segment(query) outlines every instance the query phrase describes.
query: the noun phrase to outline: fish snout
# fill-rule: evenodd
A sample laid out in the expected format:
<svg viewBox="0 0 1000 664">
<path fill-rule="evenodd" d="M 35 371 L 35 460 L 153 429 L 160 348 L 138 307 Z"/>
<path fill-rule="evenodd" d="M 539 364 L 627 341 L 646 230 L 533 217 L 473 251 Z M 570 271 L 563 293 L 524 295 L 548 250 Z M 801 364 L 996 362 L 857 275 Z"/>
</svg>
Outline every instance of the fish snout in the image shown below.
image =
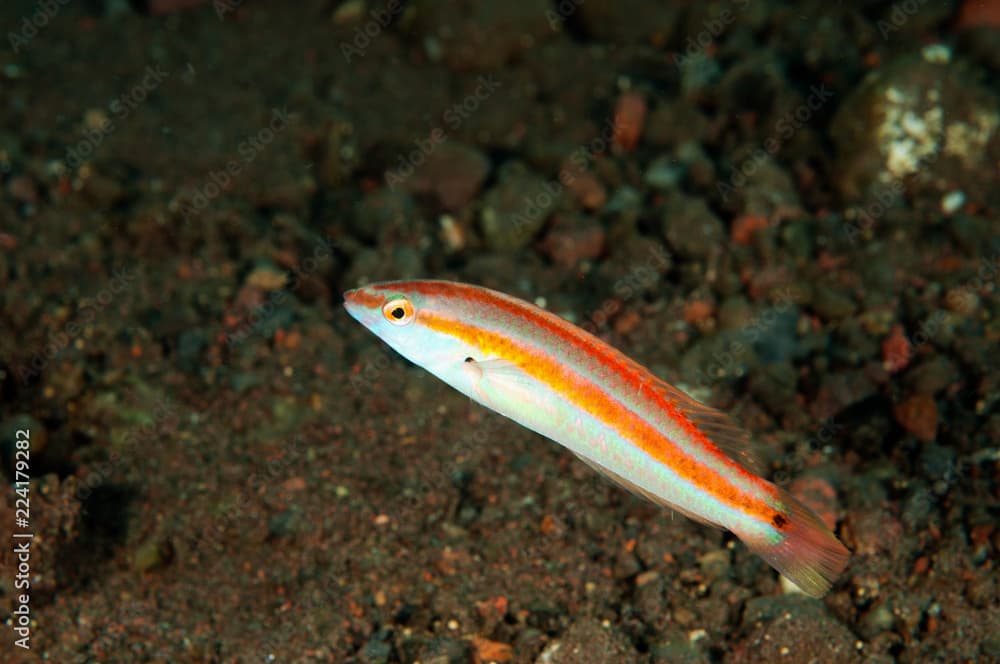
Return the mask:
<svg viewBox="0 0 1000 664">
<path fill-rule="evenodd" d="M 350 315 L 360 322 L 368 326 L 381 317 L 381 309 L 385 299 L 384 295 L 365 287 L 346 290 L 343 294 L 345 308 Z"/>
</svg>

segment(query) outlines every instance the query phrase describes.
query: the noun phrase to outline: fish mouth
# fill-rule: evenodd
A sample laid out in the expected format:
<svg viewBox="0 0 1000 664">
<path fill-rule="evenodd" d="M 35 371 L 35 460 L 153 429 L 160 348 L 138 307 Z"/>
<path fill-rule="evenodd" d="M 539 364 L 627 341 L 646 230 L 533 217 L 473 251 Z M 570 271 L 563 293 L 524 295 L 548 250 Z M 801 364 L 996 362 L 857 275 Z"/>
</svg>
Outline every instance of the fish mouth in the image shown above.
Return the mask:
<svg viewBox="0 0 1000 664">
<path fill-rule="evenodd" d="M 345 310 L 354 318 L 365 325 L 369 325 L 373 316 L 379 313 L 385 300 L 385 296 L 369 288 L 362 287 L 348 290 L 343 293 Z"/>
</svg>

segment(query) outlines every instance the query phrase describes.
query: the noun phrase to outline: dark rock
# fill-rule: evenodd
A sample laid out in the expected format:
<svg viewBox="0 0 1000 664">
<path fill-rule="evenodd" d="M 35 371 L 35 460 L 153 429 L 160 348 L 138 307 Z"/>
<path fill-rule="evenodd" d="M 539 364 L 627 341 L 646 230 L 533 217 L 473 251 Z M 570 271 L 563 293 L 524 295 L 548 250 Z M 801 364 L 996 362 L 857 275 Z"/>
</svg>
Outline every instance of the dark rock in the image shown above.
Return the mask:
<svg viewBox="0 0 1000 664">
<path fill-rule="evenodd" d="M 798 359 L 804 356 L 797 339 L 797 324 L 800 312 L 798 307 L 786 300 L 775 305 L 761 309 L 752 318 L 742 332 L 743 339 L 753 346 L 754 351 L 763 363 L 780 363 L 790 359 Z"/>
<path fill-rule="evenodd" d="M 681 362 L 682 375 L 688 384 L 709 387 L 718 382 L 731 383 L 746 375 L 759 361 L 752 345 L 747 342 L 742 330 L 733 330 L 698 339 L 683 356 Z"/>
<path fill-rule="evenodd" d="M 750 391 L 759 402 L 771 413 L 780 416 L 790 410 L 797 410 L 801 408 L 796 399 L 797 391 L 797 370 L 788 362 L 766 364 L 761 370 L 752 373 L 748 385 Z"/>
<path fill-rule="evenodd" d="M 587 0 L 571 3 L 574 12 L 567 12 L 564 20 L 573 22 L 586 34 L 595 40 L 613 43 L 647 42 L 654 40 L 660 44 L 669 41 L 678 22 L 680 7 L 667 3 L 662 5 L 638 0 Z"/>
<path fill-rule="evenodd" d="M 819 661 L 832 663 L 857 661 L 856 637 L 839 621 L 829 614 L 824 605 L 809 598 L 793 595 L 760 597 L 749 600 L 744 610 L 742 624 L 749 632 L 749 636 L 733 649 L 738 655 L 732 660 L 738 662 L 776 662 L 780 661 L 799 662 Z"/>
<path fill-rule="evenodd" d="M 708 206 L 704 199 L 678 195 L 669 199 L 665 207 L 661 226 L 662 232 L 671 248 L 683 256 L 704 260 L 711 252 L 719 250 L 725 241 L 726 235 L 725 228 L 721 221 Z"/>
<path fill-rule="evenodd" d="M 449 67 L 457 70 L 480 69 L 502 69 L 511 58 L 537 47 L 539 43 L 552 36 L 554 28 L 548 15 L 553 13 L 551 5 L 544 0 L 533 0 L 511 3 L 472 3 L 453 6 L 432 1 L 419 0 L 411 6 L 413 14 L 413 30 L 421 36 L 424 44 L 432 43 L 436 45 L 430 53 L 431 59 L 442 58 Z"/>
<path fill-rule="evenodd" d="M 613 626 L 606 627 L 593 618 L 582 618 L 573 623 L 561 636 L 551 641 L 536 660 L 536 664 L 590 664 L 594 662 L 613 662 L 624 664 L 638 661 L 638 654 L 625 635 Z"/>
<path fill-rule="evenodd" d="M 686 635 L 678 633 L 671 638 L 653 643 L 650 648 L 650 661 L 654 664 L 707 664 L 712 661 L 707 654 L 698 648 Z"/>
<path fill-rule="evenodd" d="M 387 180 L 391 188 L 402 187 L 411 193 L 435 195 L 441 206 L 448 210 L 459 210 L 467 206 L 478 193 L 490 169 L 490 161 L 486 155 L 474 147 L 452 141 L 447 141 L 429 147 L 425 150 L 415 149 L 402 166 L 387 172 Z"/>
<path fill-rule="evenodd" d="M 927 395 L 933 395 L 944 389 L 959 379 L 959 371 L 953 362 L 943 355 L 935 355 L 907 371 L 904 378 L 904 384 L 914 392 Z"/>
<path fill-rule="evenodd" d="M 877 358 L 880 352 L 879 340 L 869 333 L 858 318 L 850 317 L 841 320 L 834 325 L 833 341 L 830 345 L 829 351 L 831 359 L 837 360 L 853 366 L 859 366 L 865 362 Z"/>
<path fill-rule="evenodd" d="M 417 659 L 425 664 L 465 664 L 469 661 L 470 651 L 468 644 L 456 639 L 445 637 L 439 637 L 424 645 L 420 650 Z"/>
<path fill-rule="evenodd" d="M 659 147 L 674 147 L 689 141 L 703 142 L 707 135 L 709 127 L 708 119 L 694 106 L 688 102 L 682 100 L 678 100 L 661 104 L 653 109 L 647 118 L 643 141 L 651 145 Z"/>
<path fill-rule="evenodd" d="M 566 269 L 572 269 L 585 259 L 595 259 L 603 253 L 605 242 L 605 233 L 600 224 L 588 217 L 558 215 L 542 242 L 542 249 L 553 262 Z"/>
<path fill-rule="evenodd" d="M 811 407 L 812 414 L 821 420 L 830 418 L 851 405 L 859 402 L 877 393 L 877 387 L 867 372 L 863 370 L 855 370 L 824 374 L 815 400 Z"/>
<path fill-rule="evenodd" d="M 415 203 L 408 192 L 383 188 L 365 195 L 355 208 L 351 228 L 358 237 L 381 244 L 414 243 L 427 234 L 426 224 L 420 216 Z"/>
<path fill-rule="evenodd" d="M 519 249 L 529 243 L 545 223 L 546 219 L 561 199 L 562 188 L 557 181 L 548 181 L 518 164 L 511 164 L 502 169 L 497 185 L 485 194 L 480 215 L 480 227 L 488 247 L 495 250 L 507 251 Z"/>
<path fill-rule="evenodd" d="M 996 201 L 995 170 L 1000 105 L 996 93 L 979 84 L 969 67 L 953 60 L 950 46 L 934 45 L 923 48 L 921 53 L 901 57 L 872 72 L 841 104 L 831 126 L 831 133 L 837 145 L 839 165 L 839 186 L 844 196 L 851 200 L 885 198 L 890 203 L 901 196 L 905 180 L 907 194 L 918 199 L 925 194 L 936 209 L 942 194 L 960 189 L 973 201 Z"/>
<path fill-rule="evenodd" d="M 386 641 L 390 637 L 390 633 L 385 630 L 382 630 L 377 633 L 365 644 L 360 653 L 361 661 L 365 664 L 386 664 L 392 652 L 392 645 Z"/>
<path fill-rule="evenodd" d="M 856 306 L 852 298 L 845 293 L 823 285 L 817 285 L 813 292 L 810 304 L 811 308 L 824 319 L 828 321 L 838 320 L 852 315 L 856 310 Z"/>
<path fill-rule="evenodd" d="M 732 172 L 718 183 L 716 189 L 722 199 L 722 205 L 736 216 L 757 216 L 771 219 L 798 209 L 801 205 L 793 180 L 785 168 L 769 155 L 760 156 L 759 153 L 752 153 L 734 163 Z"/>
<path fill-rule="evenodd" d="M 116 180 L 104 175 L 95 173 L 86 178 L 83 182 L 83 195 L 98 209 L 109 210 L 126 198 L 126 188 Z"/>
<path fill-rule="evenodd" d="M 720 329 L 725 330 L 741 329 L 745 327 L 750 323 L 752 316 L 752 310 L 749 303 L 745 297 L 741 295 L 733 295 L 723 300 L 718 309 L 717 317 Z"/>
<path fill-rule="evenodd" d="M 182 330 L 177 339 L 177 364 L 183 371 L 194 374 L 200 371 L 203 366 L 202 352 L 211 341 L 211 334 L 202 327 L 193 327 Z"/>
<path fill-rule="evenodd" d="M 933 491 L 938 494 L 944 493 L 939 488 L 938 483 L 943 483 L 944 489 L 958 481 L 960 471 L 955 450 L 953 448 L 935 444 L 929 444 L 923 447 L 920 457 L 920 466 L 924 475 L 930 483 Z"/>
<path fill-rule="evenodd" d="M 889 630 L 893 627 L 895 620 L 890 607 L 885 601 L 879 601 L 866 611 L 859 621 L 860 635 L 866 639 L 870 639 L 881 633 Z"/>
</svg>

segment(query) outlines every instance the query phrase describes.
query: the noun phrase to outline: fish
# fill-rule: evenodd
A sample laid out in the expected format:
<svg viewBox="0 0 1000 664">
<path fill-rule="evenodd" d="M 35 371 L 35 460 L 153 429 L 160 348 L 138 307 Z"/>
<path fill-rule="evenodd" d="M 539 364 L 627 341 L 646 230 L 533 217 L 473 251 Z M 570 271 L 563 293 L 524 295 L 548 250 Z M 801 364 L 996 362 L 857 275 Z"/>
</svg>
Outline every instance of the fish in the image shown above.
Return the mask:
<svg viewBox="0 0 1000 664">
<path fill-rule="evenodd" d="M 826 594 L 848 563 L 850 553 L 818 515 L 788 492 L 762 477 L 763 468 L 753 453 L 749 432 L 725 413 L 700 402 L 660 378 L 606 342 L 553 313 L 524 300 L 479 286 L 444 280 L 408 280 L 373 283 L 343 293 L 347 313 L 404 357 L 480 404 L 565 447 L 597 471 L 634 493 L 704 524 L 728 530 L 805 593 L 818 598 Z"/>
</svg>

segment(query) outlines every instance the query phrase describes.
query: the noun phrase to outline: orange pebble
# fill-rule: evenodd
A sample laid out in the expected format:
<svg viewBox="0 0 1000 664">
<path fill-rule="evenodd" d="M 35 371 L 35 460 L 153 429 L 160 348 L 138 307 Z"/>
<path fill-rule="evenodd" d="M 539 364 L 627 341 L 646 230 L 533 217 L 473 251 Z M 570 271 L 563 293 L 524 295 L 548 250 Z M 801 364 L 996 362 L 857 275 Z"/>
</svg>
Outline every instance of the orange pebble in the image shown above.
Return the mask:
<svg viewBox="0 0 1000 664">
<path fill-rule="evenodd" d="M 964 0 L 955 27 L 960 30 L 980 27 L 991 28 L 1000 28 L 1000 3 L 996 0 Z"/>
<path fill-rule="evenodd" d="M 602 208 L 607 200 L 607 194 L 605 188 L 597 177 L 592 173 L 588 171 L 584 171 L 578 174 L 567 183 L 567 187 L 575 198 L 585 209 L 592 210 L 596 210 Z"/>
<path fill-rule="evenodd" d="M 890 336 L 885 339 L 882 344 L 883 362 L 883 367 L 890 373 L 895 373 L 905 368 L 909 363 L 912 356 L 912 348 L 910 343 L 903 332 L 902 325 L 895 325 L 892 329 Z"/>
<path fill-rule="evenodd" d="M 613 326 L 616 333 L 622 335 L 628 334 L 634 330 L 639 324 L 641 319 L 638 313 L 632 310 L 628 310 L 616 318 Z"/>
<path fill-rule="evenodd" d="M 692 325 L 702 322 L 711 317 L 714 311 L 714 306 L 710 301 L 702 300 L 695 300 L 685 304 L 683 315 L 685 322 Z"/>
<path fill-rule="evenodd" d="M 540 527 L 540 531 L 545 535 L 550 535 L 559 531 L 559 527 L 557 521 L 552 515 L 547 514 L 543 518 Z"/>
<path fill-rule="evenodd" d="M 296 349 L 299 345 L 301 340 L 301 336 L 300 332 L 295 330 L 288 332 L 284 340 L 284 347 L 291 349 Z"/>
<path fill-rule="evenodd" d="M 899 403 L 894 410 L 894 414 L 897 421 L 902 427 L 924 442 L 931 442 L 936 439 L 938 424 L 938 411 L 934 400 L 930 395 L 916 394 Z"/>
<path fill-rule="evenodd" d="M 647 107 L 644 97 L 636 91 L 629 91 L 622 94 L 619 98 L 614 111 L 613 132 L 613 141 L 615 145 L 628 152 L 634 150 L 637 145 L 643 130 L 647 111 Z"/>
<path fill-rule="evenodd" d="M 745 245 L 749 244 L 754 233 L 761 228 L 765 228 L 771 224 L 766 217 L 755 215 L 744 215 L 733 220 L 731 231 L 731 240 L 739 244 Z"/>
<path fill-rule="evenodd" d="M 484 617 L 494 617 L 498 619 L 502 618 L 507 612 L 508 608 L 508 600 L 503 596 L 496 596 L 476 603 L 476 608 L 479 614 Z"/>
<path fill-rule="evenodd" d="M 513 658 L 513 652 L 511 646 L 507 644 L 475 636 L 470 640 L 475 651 L 473 654 L 474 660 L 478 664 L 485 664 L 488 662 L 504 662 Z"/>
</svg>

